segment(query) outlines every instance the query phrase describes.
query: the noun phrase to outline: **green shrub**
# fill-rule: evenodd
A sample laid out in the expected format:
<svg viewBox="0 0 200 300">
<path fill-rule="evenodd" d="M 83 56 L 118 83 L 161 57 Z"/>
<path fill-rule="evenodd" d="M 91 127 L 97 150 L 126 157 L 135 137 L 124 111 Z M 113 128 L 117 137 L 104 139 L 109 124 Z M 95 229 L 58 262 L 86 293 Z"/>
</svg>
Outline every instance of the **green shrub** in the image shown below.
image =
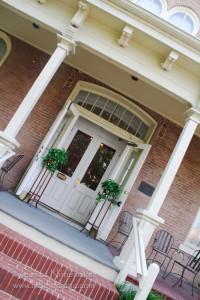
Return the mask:
<svg viewBox="0 0 200 300">
<path fill-rule="evenodd" d="M 130 284 L 124 283 L 126 284 L 122 284 L 116 285 L 116 287 L 119 293 L 119 300 L 133 300 L 136 294 L 136 289 Z M 147 299 L 148 300 L 165 300 L 165 297 L 161 295 L 151 291 L 148 296 Z"/>
<path fill-rule="evenodd" d="M 102 191 L 98 193 L 96 200 L 98 202 L 105 200 L 110 202 L 115 205 L 119 205 L 121 203 L 117 202 L 117 198 L 121 195 L 122 191 L 122 189 L 120 185 L 114 180 L 113 179 L 109 179 L 103 182 L 102 183 Z"/>
<path fill-rule="evenodd" d="M 66 150 L 65 149 L 51 148 L 47 154 L 43 159 L 43 166 L 45 166 L 49 171 L 54 172 L 57 170 L 59 171 L 63 165 L 66 165 L 68 161 L 68 154 Z"/>
</svg>

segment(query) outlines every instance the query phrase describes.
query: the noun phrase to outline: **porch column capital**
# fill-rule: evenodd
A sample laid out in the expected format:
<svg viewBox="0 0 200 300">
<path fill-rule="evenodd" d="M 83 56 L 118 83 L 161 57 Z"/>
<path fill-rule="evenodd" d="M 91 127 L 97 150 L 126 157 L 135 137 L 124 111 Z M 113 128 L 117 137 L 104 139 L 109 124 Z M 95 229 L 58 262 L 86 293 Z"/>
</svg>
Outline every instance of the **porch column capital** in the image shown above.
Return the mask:
<svg viewBox="0 0 200 300">
<path fill-rule="evenodd" d="M 73 36 L 75 32 L 72 30 L 68 29 L 64 35 L 57 34 L 57 47 L 58 47 L 66 51 L 66 54 L 68 57 L 71 51 L 74 55 L 75 54 L 75 50 L 76 44 L 75 39 L 74 41 Z"/>
<path fill-rule="evenodd" d="M 190 108 L 190 109 L 186 111 L 186 121 L 191 120 L 197 123 L 198 124 L 200 124 L 200 108 Z"/>
</svg>

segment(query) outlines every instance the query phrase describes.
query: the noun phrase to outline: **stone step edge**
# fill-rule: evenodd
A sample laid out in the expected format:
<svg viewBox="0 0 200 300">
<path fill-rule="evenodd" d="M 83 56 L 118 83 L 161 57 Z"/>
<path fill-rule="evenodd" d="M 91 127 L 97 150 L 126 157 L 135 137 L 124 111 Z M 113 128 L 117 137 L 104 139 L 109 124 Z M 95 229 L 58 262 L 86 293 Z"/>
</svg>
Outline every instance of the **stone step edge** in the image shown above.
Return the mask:
<svg viewBox="0 0 200 300">
<path fill-rule="evenodd" d="M 90 300 L 89 298 L 84 296 L 73 290 L 68 287 L 63 288 L 58 286 L 54 281 L 46 276 L 40 277 L 41 274 L 38 272 L 33 272 L 27 268 L 26 270 L 22 264 L 16 264 L 16 262 L 5 255 L 1 254 L 0 259 L 0 289 L 13 296 L 17 299 L 21 299 L 26 300 L 28 299 L 33 300 L 37 299 L 66 300 L 83 300 Z"/>
<path fill-rule="evenodd" d="M 90 272 L 88 272 L 89 277 L 84 275 L 88 275 L 80 272 L 85 269 L 84 268 L 77 266 L 77 269 L 72 262 L 73 268 L 72 270 L 70 263 L 67 267 L 59 263 L 43 254 L 38 253 L 37 250 L 33 250 L 12 238 L 8 237 L 6 233 L 0 233 L 0 251 L 8 256 L 21 263 L 25 266 L 37 271 L 62 284 L 70 284 L 73 280 L 73 290 L 77 291 L 81 294 L 92 299 L 97 300 L 103 299 L 104 300 L 114 300 L 118 299 L 118 293 L 113 284 L 113 288 L 108 280 L 108 283 L 104 278 L 103 280 L 105 284 L 94 280 L 94 278 L 91 278 L 91 274 L 96 276 Z M 91 293 L 91 289 L 85 290 L 79 288 L 78 283 L 81 285 L 93 286 L 93 290 Z M 99 276 L 97 275 L 97 280 Z M 56 275 L 60 274 L 60 276 Z"/>
</svg>

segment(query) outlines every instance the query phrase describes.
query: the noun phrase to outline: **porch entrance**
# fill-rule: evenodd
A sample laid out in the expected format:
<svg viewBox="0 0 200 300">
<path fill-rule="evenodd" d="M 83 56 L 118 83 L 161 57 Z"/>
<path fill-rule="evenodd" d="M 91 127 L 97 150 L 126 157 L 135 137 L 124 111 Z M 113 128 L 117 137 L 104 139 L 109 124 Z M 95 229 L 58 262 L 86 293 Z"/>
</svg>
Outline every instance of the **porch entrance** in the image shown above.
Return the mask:
<svg viewBox="0 0 200 300">
<path fill-rule="evenodd" d="M 71 131 L 70 134 L 66 133 L 62 138 L 63 143 L 62 147 L 68 150 L 68 164 L 62 168 L 62 172 L 56 172 L 40 200 L 42 203 L 47 205 L 74 220 L 82 224 L 86 222 L 91 212 L 94 208 L 96 204 L 96 196 L 101 187 L 101 182 L 110 177 L 116 163 L 125 147 L 126 143 L 122 140 L 98 126 L 80 117 Z"/>
</svg>

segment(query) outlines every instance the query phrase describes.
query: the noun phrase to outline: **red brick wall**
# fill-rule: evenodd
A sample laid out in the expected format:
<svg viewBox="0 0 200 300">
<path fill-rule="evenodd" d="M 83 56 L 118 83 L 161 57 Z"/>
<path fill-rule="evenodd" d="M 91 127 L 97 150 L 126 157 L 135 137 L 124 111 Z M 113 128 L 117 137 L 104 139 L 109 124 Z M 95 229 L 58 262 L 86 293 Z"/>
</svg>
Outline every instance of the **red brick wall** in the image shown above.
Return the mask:
<svg viewBox="0 0 200 300">
<path fill-rule="evenodd" d="M 16 166 L 6 180 L 7 187 L 14 187 L 21 177 L 44 136 L 48 130 L 57 114 L 69 95 L 75 84 L 79 79 L 97 83 L 96 80 L 66 65 L 62 65 L 37 105 L 34 109 L 18 136 L 18 140 L 21 144 L 19 152 L 25 154 L 25 158 Z M 198 151 L 200 148 L 200 139 L 195 136 L 180 169 L 173 185 L 161 210 L 160 215 L 166 220 L 165 227 L 169 231 L 174 233 L 177 243 L 183 242 L 192 223 L 195 215 L 200 205 L 200 200 L 199 196 L 200 192 L 199 180 L 200 174 L 200 161 Z M 12 51 L 6 62 L 0 69 L 0 129 L 4 129 L 6 125 L 36 77 L 48 59 L 47 55 L 32 47 L 16 39 L 12 39 L 13 45 Z M 145 207 L 150 199 L 146 196 L 137 190 L 141 181 L 145 181 L 156 186 L 181 131 L 179 127 L 155 113 L 145 109 L 149 113 L 155 118 L 158 123 L 157 129 L 151 141 L 152 149 L 132 189 L 125 207 L 134 212 L 137 207 Z M 162 124 L 167 124 L 165 135 L 161 138 L 159 136 L 159 131 Z"/>
</svg>

